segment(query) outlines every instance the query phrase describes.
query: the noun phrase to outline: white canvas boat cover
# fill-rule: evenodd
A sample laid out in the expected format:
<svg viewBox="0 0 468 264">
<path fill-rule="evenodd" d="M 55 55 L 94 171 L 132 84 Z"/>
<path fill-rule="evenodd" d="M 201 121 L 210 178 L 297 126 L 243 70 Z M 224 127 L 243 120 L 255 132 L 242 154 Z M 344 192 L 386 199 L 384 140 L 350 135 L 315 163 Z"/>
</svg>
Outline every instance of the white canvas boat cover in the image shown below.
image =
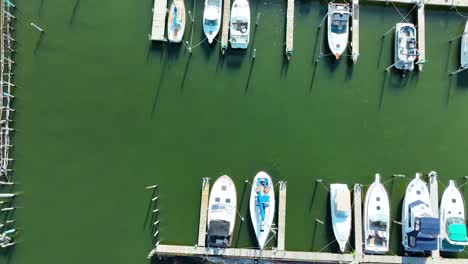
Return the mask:
<svg viewBox="0 0 468 264">
<path fill-rule="evenodd" d="M 338 190 L 336 194 L 335 201 L 335 206 L 337 213 L 343 214 L 346 215 L 350 213 L 351 211 L 350 192 L 349 190 Z"/>
</svg>

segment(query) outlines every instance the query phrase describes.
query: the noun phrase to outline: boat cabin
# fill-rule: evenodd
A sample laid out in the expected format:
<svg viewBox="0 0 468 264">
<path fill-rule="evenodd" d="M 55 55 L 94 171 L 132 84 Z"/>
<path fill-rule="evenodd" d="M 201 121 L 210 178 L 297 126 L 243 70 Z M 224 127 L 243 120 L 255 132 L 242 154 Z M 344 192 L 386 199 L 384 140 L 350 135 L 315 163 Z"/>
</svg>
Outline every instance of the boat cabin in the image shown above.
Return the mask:
<svg viewBox="0 0 468 264">
<path fill-rule="evenodd" d="M 417 250 L 426 251 L 435 250 L 439 247 L 437 241 L 440 228 L 440 224 L 438 218 L 433 217 L 432 209 L 426 204 L 420 200 L 417 200 L 409 205 L 408 227 L 406 231 L 408 238 L 408 246 L 413 248 Z"/>
<path fill-rule="evenodd" d="M 445 229 L 448 238 L 443 239 L 442 244 L 442 248 L 446 251 L 460 252 L 464 250 L 464 245 L 468 245 L 467 230 L 466 225 L 463 218 L 459 217 L 449 217 L 446 221 Z"/>
<path fill-rule="evenodd" d="M 369 236 L 367 239 L 369 240 L 369 244 L 380 245 L 384 246 L 387 245 L 388 238 L 388 234 L 387 217 L 384 215 L 378 215 L 374 218 L 369 219 Z"/>
<path fill-rule="evenodd" d="M 220 220 L 212 220 L 209 224 L 209 229 L 207 233 L 207 242 L 209 247 L 227 247 L 229 246 L 231 237 L 229 233 L 230 229 L 230 224 L 228 221 Z"/>
<path fill-rule="evenodd" d="M 337 34 L 342 34 L 347 32 L 348 26 L 349 14 L 347 13 L 334 13 L 332 16 L 331 28 L 331 32 Z"/>
<path fill-rule="evenodd" d="M 246 18 L 244 17 L 236 17 L 231 19 L 232 23 L 232 28 L 236 31 L 243 34 L 247 33 L 248 26 L 248 22 Z"/>
<path fill-rule="evenodd" d="M 335 215 L 339 217 L 345 218 L 349 216 L 351 212 L 351 209 L 350 194 L 349 190 L 339 190 L 336 192 L 335 201 Z"/>
</svg>

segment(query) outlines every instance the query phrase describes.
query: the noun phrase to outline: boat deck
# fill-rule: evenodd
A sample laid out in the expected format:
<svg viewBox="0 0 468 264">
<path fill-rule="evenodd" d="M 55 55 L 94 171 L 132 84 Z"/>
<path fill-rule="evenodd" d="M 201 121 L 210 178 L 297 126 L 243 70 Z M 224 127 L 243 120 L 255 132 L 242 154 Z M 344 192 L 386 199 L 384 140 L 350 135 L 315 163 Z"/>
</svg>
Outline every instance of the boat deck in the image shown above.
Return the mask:
<svg viewBox="0 0 468 264">
<path fill-rule="evenodd" d="M 228 47 L 229 30 L 230 24 L 230 15 L 231 7 L 230 0 L 224 0 L 223 3 L 223 8 L 222 27 L 221 46 L 221 50 L 223 55 L 224 54 Z"/>
<path fill-rule="evenodd" d="M 291 58 L 293 50 L 293 43 L 294 23 L 294 0 L 289 0 L 287 1 L 286 24 L 286 43 L 285 53 L 289 60 Z"/>
<path fill-rule="evenodd" d="M 150 39 L 156 41 L 166 41 L 165 32 L 166 27 L 165 25 L 167 10 L 167 0 L 154 0 L 153 12 L 152 29 Z"/>
</svg>

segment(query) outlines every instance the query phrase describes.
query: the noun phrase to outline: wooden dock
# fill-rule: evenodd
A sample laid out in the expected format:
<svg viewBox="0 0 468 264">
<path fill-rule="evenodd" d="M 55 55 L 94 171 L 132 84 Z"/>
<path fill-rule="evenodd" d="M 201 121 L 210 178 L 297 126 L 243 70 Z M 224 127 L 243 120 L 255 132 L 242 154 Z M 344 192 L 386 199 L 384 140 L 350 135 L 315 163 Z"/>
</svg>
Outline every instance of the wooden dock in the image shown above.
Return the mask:
<svg viewBox="0 0 468 264">
<path fill-rule="evenodd" d="M 277 250 L 282 251 L 286 250 L 285 249 L 285 239 L 286 217 L 286 196 L 287 182 L 281 181 L 279 185 L 279 195 L 278 216 L 278 229 L 277 246 Z"/>
<path fill-rule="evenodd" d="M 230 26 L 230 13 L 231 7 L 230 0 L 224 0 L 223 3 L 223 8 L 222 27 L 221 46 L 221 51 L 224 55 L 228 47 L 229 28 Z"/>
<path fill-rule="evenodd" d="M 285 53 L 289 61 L 290 57 L 291 58 L 293 50 L 293 43 L 294 23 L 294 0 L 287 0 L 286 25 L 286 43 Z"/>
<path fill-rule="evenodd" d="M 197 245 L 203 248 L 206 244 L 207 221 L 208 208 L 209 200 L 209 193 L 210 185 L 209 178 L 203 178 L 201 193 L 200 217 L 199 224 L 199 228 L 198 241 Z"/>
<path fill-rule="evenodd" d="M 361 185 L 359 184 L 355 184 L 354 187 L 354 228 L 355 236 L 354 234 L 355 242 L 355 253 L 358 258 L 362 257 L 363 253 L 363 239 L 362 218 L 362 204 Z"/>
<path fill-rule="evenodd" d="M 165 36 L 166 23 L 167 5 L 167 0 L 154 0 L 153 13 L 152 30 L 151 32 L 150 39 L 154 41 L 165 41 L 167 40 Z"/>
<path fill-rule="evenodd" d="M 433 172 L 429 173 L 429 188 L 430 194 L 431 206 L 433 210 L 434 215 L 439 218 L 439 212 L 438 205 L 439 201 L 438 196 L 438 188 L 437 173 Z M 435 258 L 439 258 L 440 256 L 439 250 L 435 250 L 431 252 L 432 257 Z M 467 261 L 468 263 L 468 260 L 464 260 Z"/>
<path fill-rule="evenodd" d="M 419 71 L 422 71 L 424 63 L 425 63 L 425 14 L 424 10 L 425 4 L 421 1 L 422 3 L 418 5 L 417 14 L 418 23 L 417 24 L 417 29 L 418 37 L 417 35 L 418 51 L 418 60 L 417 62 Z"/>
<path fill-rule="evenodd" d="M 353 63 L 357 63 L 357 62 L 359 55 L 359 0 L 352 0 L 352 26 L 351 24 L 352 36 L 351 45 L 352 51 L 352 55 L 351 57 L 353 61 Z"/>
<path fill-rule="evenodd" d="M 422 2 L 420 3 L 427 5 L 442 6 L 453 7 L 451 6 L 462 7 L 468 7 L 468 0 L 418 0 L 368 0 L 366 1 L 375 2 L 380 2 L 385 3 L 392 2 L 396 3 L 413 4 L 418 4 L 418 2 Z"/>
</svg>

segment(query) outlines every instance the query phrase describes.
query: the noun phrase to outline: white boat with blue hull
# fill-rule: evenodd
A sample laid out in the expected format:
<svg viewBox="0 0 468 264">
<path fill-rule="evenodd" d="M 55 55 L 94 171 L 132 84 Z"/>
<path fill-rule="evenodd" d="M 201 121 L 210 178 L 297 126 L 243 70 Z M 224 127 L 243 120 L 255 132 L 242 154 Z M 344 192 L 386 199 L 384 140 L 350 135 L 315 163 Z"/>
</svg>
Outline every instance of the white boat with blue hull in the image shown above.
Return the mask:
<svg viewBox="0 0 468 264">
<path fill-rule="evenodd" d="M 346 184 L 330 184 L 330 201 L 333 231 L 337 242 L 339 245 L 341 252 L 344 252 L 350 236 L 351 230 L 351 203 L 350 192 Z"/>
<path fill-rule="evenodd" d="M 254 230 L 260 249 L 264 249 L 272 227 L 275 211 L 275 204 L 274 185 L 270 176 L 262 171 L 257 174 L 253 180 L 249 206 L 251 218 Z"/>
<path fill-rule="evenodd" d="M 385 254 L 389 249 L 390 225 L 390 203 L 387 192 L 383 185 L 380 182 L 380 175 L 376 173 L 374 184 L 373 182 L 367 191 L 364 206 L 364 250 L 366 253 L 377 254 Z"/>
<path fill-rule="evenodd" d="M 230 42 L 232 48 L 247 49 L 249 43 L 250 27 L 250 9 L 248 0 L 235 0 L 233 4 L 231 12 L 230 31 Z"/>
<path fill-rule="evenodd" d="M 402 208 L 402 243 L 406 251 L 411 252 L 424 252 L 438 249 L 439 220 L 432 209 L 430 205 L 431 204 L 429 191 L 425 182 L 421 180 L 421 174 L 417 173 L 414 179 L 409 184 L 406 190 Z"/>
<path fill-rule="evenodd" d="M 454 181 L 450 180 L 448 186 L 442 196 L 439 213 L 440 215 L 440 250 L 450 252 L 460 252 L 464 251 L 465 246 L 468 245 L 467 230 L 465 215 L 465 206 L 463 198 Z"/>
<path fill-rule="evenodd" d="M 416 38 L 417 33 L 416 29 L 414 25 L 410 23 L 397 23 L 395 30 L 395 45 L 394 64 L 395 68 L 402 70 L 403 72 L 410 71 L 414 70 L 414 62 L 418 55 L 416 44 L 417 39 Z"/>
<path fill-rule="evenodd" d="M 205 4 L 203 18 L 203 29 L 206 37 L 209 43 L 211 44 L 220 30 L 221 20 L 222 4 L 222 0 L 205 0 Z"/>
<path fill-rule="evenodd" d="M 185 8 L 183 0 L 173 0 L 173 1 L 170 7 L 169 12 L 167 27 L 168 33 L 168 40 L 171 42 L 177 43 L 181 42 L 184 34 L 185 26 Z"/>
<path fill-rule="evenodd" d="M 208 210 L 207 241 L 207 247 L 229 247 L 232 241 L 232 237 L 235 225 L 237 205 L 237 195 L 235 185 L 231 178 L 227 175 L 223 175 L 216 180 L 213 185 L 210 193 Z"/>
</svg>

